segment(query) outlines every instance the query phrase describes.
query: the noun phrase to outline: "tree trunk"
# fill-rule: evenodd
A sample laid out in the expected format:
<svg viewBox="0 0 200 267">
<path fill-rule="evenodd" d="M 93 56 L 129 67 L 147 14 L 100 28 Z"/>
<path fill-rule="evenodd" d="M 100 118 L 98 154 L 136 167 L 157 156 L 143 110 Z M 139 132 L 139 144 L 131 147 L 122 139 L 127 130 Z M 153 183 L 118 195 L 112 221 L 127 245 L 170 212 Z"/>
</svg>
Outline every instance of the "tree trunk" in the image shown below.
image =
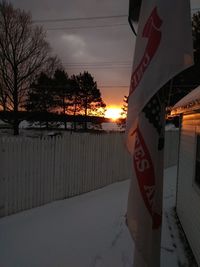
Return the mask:
<svg viewBox="0 0 200 267">
<path fill-rule="evenodd" d="M 87 116 L 87 100 L 88 100 L 86 96 L 85 105 L 85 119 L 84 126 L 84 130 L 87 131 L 87 120 L 86 122 Z"/>
<path fill-rule="evenodd" d="M 63 102 L 62 100 L 63 104 L 63 114 L 64 118 L 63 116 L 64 120 L 64 128 L 66 131 L 67 127 L 66 116 L 66 110 L 65 101 L 65 97 L 63 97 Z"/>
<path fill-rule="evenodd" d="M 13 116 L 14 114 L 13 127 L 14 135 L 19 135 L 19 120 L 18 115 L 19 117 L 18 106 L 18 91 L 16 79 L 15 78 L 14 87 L 13 99 L 14 101 L 14 107 L 13 112 L 14 112 Z"/>
<path fill-rule="evenodd" d="M 6 97 L 4 98 L 3 99 L 3 104 L 2 102 L 3 108 L 4 113 L 7 109 L 7 97 Z"/>
<path fill-rule="evenodd" d="M 88 128 L 87 127 L 87 121 L 85 121 L 84 124 L 84 129 L 86 132 Z M 84 117 L 87 118 L 87 116 Z"/>
<path fill-rule="evenodd" d="M 19 124 L 18 119 L 14 119 L 13 125 L 14 135 L 19 135 Z"/>
<path fill-rule="evenodd" d="M 74 113 L 73 116 L 74 114 L 74 118 L 75 120 L 77 106 L 76 101 L 75 99 Z M 73 124 L 74 131 L 76 131 L 76 121 L 74 121 Z"/>
</svg>

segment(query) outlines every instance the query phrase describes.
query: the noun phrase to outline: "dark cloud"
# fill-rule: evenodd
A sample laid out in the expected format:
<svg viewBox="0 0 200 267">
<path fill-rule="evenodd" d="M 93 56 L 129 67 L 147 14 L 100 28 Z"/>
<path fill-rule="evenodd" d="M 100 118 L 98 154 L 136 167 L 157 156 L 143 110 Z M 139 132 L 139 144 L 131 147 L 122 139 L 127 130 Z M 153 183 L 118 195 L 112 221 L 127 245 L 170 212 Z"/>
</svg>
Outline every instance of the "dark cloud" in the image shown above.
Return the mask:
<svg viewBox="0 0 200 267">
<path fill-rule="evenodd" d="M 127 25 L 115 27 L 82 29 L 62 30 L 57 31 L 53 30 L 47 30 L 47 38 L 51 45 L 53 52 L 57 54 L 65 65 L 66 69 L 69 73 L 77 73 L 85 69 L 80 67 L 75 69 L 67 68 L 67 64 L 75 62 L 77 63 L 94 62 L 112 62 L 127 61 L 132 62 L 134 42 L 134 39 L 127 23 L 127 18 L 114 19 L 99 21 L 85 21 L 58 23 L 47 23 L 43 24 L 45 29 L 55 28 L 103 25 L 121 23 L 126 23 Z M 128 0 L 120 0 L 116 1 L 112 0 L 86 0 L 82 1 L 78 0 L 60 0 L 56 1 L 44 0 L 36 0 L 32 1 L 22 0 L 12 0 L 13 5 L 31 12 L 33 20 L 79 17 L 104 16 L 124 14 L 128 14 Z M 117 67 L 110 64 L 111 68 L 99 69 L 96 65 L 87 68 L 93 75 L 99 85 L 129 85 L 131 68 Z M 108 87 L 110 88 L 100 88 L 103 96 L 106 102 L 119 104 L 122 100 L 124 95 L 128 93 L 128 88 Z"/>
<path fill-rule="evenodd" d="M 100 88 L 104 99 L 109 104 L 118 104 L 122 103 L 123 98 L 128 92 L 128 88 L 118 86 L 120 85 L 129 85 L 131 70 L 131 63 L 120 68 L 117 64 L 110 64 L 109 67 L 103 69 L 97 66 L 97 62 L 132 62 L 134 49 L 135 39 L 128 25 L 126 17 L 100 21 L 77 21 L 60 23 L 56 22 L 42 24 L 47 31 L 47 38 L 51 45 L 52 51 L 60 57 L 69 74 L 78 73 L 86 69 L 90 71 L 99 85 L 108 85 L 112 87 L 104 87 Z M 33 20 L 46 19 L 57 19 L 77 17 L 106 16 L 113 15 L 128 14 L 128 0 L 59 0 L 55 1 L 51 0 L 36 0 L 32 1 L 22 0 L 10 0 L 15 6 L 31 12 Z M 61 30 L 48 30 L 53 28 L 76 27 L 114 24 L 117 23 L 123 23 L 127 25 L 115 27 Z M 74 69 L 68 67 L 70 63 L 85 63 L 93 61 L 94 65 L 86 68 L 76 66 Z M 199 0 L 191 0 L 192 6 L 196 8 L 200 6 Z"/>
</svg>

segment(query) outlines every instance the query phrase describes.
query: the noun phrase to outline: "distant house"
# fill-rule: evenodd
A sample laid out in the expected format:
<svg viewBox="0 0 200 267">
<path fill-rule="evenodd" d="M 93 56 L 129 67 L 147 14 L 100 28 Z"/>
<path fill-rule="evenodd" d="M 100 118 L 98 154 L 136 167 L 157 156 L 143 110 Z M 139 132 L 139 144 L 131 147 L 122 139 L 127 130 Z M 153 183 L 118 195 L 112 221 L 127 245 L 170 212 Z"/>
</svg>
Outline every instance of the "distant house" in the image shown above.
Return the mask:
<svg viewBox="0 0 200 267">
<path fill-rule="evenodd" d="M 172 111 L 172 115 L 180 115 L 181 122 L 179 151 L 178 164 L 177 196 L 177 201 L 176 205 L 179 218 L 192 250 L 196 259 L 199 267 L 200 265 L 200 86 L 199 86 L 186 96 L 179 101 L 174 107 Z"/>
</svg>

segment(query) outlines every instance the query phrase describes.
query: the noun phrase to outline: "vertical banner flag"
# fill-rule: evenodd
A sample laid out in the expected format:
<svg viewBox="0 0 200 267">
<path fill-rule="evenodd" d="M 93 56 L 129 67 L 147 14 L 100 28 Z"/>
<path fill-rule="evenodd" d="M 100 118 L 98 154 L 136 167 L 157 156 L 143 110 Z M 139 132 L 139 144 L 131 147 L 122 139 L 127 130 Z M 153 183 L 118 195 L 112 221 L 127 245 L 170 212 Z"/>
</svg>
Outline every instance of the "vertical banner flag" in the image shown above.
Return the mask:
<svg viewBox="0 0 200 267">
<path fill-rule="evenodd" d="M 163 165 L 164 127 L 164 118 L 165 108 L 159 91 L 164 84 L 177 74 L 193 64 L 192 36 L 191 31 L 190 0 L 178 0 L 174 1 L 170 0 L 165 1 L 161 0 L 142 1 L 139 21 L 130 86 L 128 101 L 128 111 L 126 133 L 127 147 L 132 156 L 133 164 L 133 176 L 130 187 L 128 203 L 127 218 L 128 226 L 131 234 L 135 242 L 134 267 L 160 267 L 160 253 L 162 210 Z"/>
</svg>

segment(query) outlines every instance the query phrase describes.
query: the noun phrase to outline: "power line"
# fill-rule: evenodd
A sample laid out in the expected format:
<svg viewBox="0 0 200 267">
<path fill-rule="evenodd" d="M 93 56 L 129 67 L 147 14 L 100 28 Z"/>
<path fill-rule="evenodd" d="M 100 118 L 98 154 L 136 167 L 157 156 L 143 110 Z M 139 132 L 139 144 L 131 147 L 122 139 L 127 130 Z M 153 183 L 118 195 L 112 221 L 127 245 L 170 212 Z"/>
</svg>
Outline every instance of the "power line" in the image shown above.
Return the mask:
<svg viewBox="0 0 200 267">
<path fill-rule="evenodd" d="M 80 67 L 78 68 L 85 68 L 100 69 L 115 69 L 113 68 L 118 69 L 127 69 L 125 68 L 129 69 L 132 67 L 130 66 L 94 66 L 92 67 Z M 78 67 L 67 67 L 65 65 L 65 68 L 69 70 L 70 69 L 77 69 Z"/>
<path fill-rule="evenodd" d="M 130 67 L 133 65 L 129 64 L 117 64 L 111 63 L 113 64 L 90 64 L 86 65 L 88 64 L 81 65 L 81 64 L 74 65 L 62 64 L 65 66 L 70 68 L 85 67 L 114 67 L 112 66 L 116 67 L 114 66 L 118 67 L 116 66 L 121 67 Z"/>
<path fill-rule="evenodd" d="M 59 18 L 53 19 L 41 19 L 33 20 L 33 23 L 44 23 L 59 22 L 72 21 L 76 21 L 93 20 L 102 20 L 106 19 L 121 18 L 128 18 L 128 14 L 120 14 L 118 15 L 101 16 L 84 17 L 79 17 L 65 18 L 57 19 Z M 200 8 L 192 8 L 191 11 L 196 11 L 200 10 Z"/>
<path fill-rule="evenodd" d="M 130 64 L 133 62 L 131 61 L 96 61 L 92 62 L 67 62 L 63 64 L 74 65 L 87 65 L 102 64 Z"/>
<path fill-rule="evenodd" d="M 122 26 L 128 26 L 128 23 L 123 23 L 119 24 L 120 23 L 116 24 L 110 24 L 104 25 L 88 26 L 81 26 L 69 27 L 53 28 L 47 28 L 46 30 L 50 31 L 61 30 L 72 30 L 76 29 L 74 30 L 82 29 L 97 28 L 115 27 Z"/>
<path fill-rule="evenodd" d="M 84 65 L 86 66 L 72 66 L 64 65 L 65 69 L 69 69 L 67 70 L 72 69 L 72 70 L 75 69 L 81 69 L 79 68 L 84 69 L 82 68 L 88 69 L 86 68 L 91 69 L 131 69 L 132 65 L 107 65 L 103 66 L 105 65 L 101 65 L 97 66 L 99 65 L 90 66 Z"/>
<path fill-rule="evenodd" d="M 99 62 L 92 62 L 68 63 L 63 63 L 64 67 L 67 69 L 87 68 L 98 69 L 110 69 L 116 68 L 120 69 L 126 68 L 130 69 L 132 66 L 132 62 L 130 61 L 101 61 Z"/>
<path fill-rule="evenodd" d="M 99 62 L 83 63 L 68 63 L 63 62 L 63 65 L 67 67 L 73 67 L 71 68 L 76 67 L 74 68 L 79 67 L 113 67 L 117 66 L 128 67 L 132 66 L 132 62 L 130 61 L 125 62 L 127 61 L 122 62 L 124 61 L 119 62 L 115 61 L 110 61 L 112 62 Z"/>
<path fill-rule="evenodd" d="M 126 18 L 128 17 L 128 13 L 127 15 L 123 14 L 119 15 L 102 16 L 85 17 L 76 17 L 70 18 L 54 19 L 47 19 L 33 20 L 33 23 L 44 23 L 57 22 L 74 21 L 92 20 L 100 20 L 104 19 L 121 18 Z"/>
<path fill-rule="evenodd" d="M 122 88 L 128 88 L 131 86 L 127 85 L 98 85 L 98 87 L 107 88 L 117 88 L 115 87 Z"/>
<path fill-rule="evenodd" d="M 122 87 L 126 88 L 130 86 L 128 85 L 97 85 L 97 87 L 108 88 L 114 88 L 118 87 L 119 88 L 124 88 Z M 41 85 L 36 85 L 31 88 L 47 88 L 45 89 L 52 88 L 58 88 L 58 89 L 62 87 L 59 86 L 54 86 L 56 85 L 52 86 L 48 86 L 44 85 L 39 86 Z M 78 87 L 70 86 L 68 87 L 73 89 Z"/>
</svg>

